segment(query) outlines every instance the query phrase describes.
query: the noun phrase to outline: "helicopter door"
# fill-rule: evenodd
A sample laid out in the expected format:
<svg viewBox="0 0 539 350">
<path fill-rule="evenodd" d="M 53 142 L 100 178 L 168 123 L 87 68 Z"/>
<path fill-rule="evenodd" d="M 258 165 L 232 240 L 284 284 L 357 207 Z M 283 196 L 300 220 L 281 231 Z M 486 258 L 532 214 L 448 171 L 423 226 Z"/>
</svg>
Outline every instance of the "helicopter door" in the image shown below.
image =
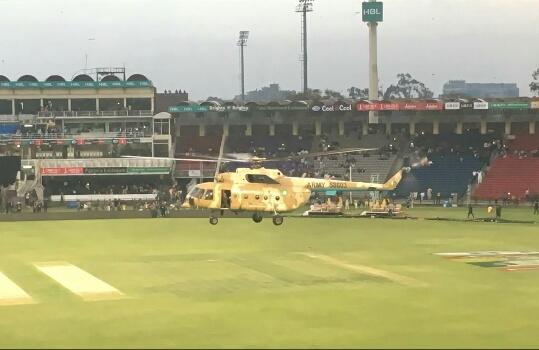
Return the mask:
<svg viewBox="0 0 539 350">
<path fill-rule="evenodd" d="M 222 190 L 221 193 L 221 208 L 230 208 L 231 200 L 231 191 L 229 190 Z"/>
</svg>

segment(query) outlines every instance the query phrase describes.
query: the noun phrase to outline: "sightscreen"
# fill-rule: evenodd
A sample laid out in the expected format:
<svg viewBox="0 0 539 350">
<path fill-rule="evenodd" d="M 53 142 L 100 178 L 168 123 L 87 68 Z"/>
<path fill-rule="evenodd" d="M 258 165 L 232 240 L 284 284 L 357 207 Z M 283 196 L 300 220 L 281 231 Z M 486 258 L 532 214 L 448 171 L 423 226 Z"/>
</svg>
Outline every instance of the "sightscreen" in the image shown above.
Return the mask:
<svg viewBox="0 0 539 350">
<path fill-rule="evenodd" d="M 21 157 L 17 156 L 0 156 L 0 185 L 5 186 L 9 185 L 15 182 L 17 173 L 21 168 Z"/>
</svg>

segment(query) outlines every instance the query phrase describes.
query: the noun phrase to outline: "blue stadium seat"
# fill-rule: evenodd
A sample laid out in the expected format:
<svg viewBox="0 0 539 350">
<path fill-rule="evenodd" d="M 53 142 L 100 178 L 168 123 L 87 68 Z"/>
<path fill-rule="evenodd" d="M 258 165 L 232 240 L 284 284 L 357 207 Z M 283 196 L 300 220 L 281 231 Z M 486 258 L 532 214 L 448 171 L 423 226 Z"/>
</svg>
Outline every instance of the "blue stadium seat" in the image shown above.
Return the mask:
<svg viewBox="0 0 539 350">
<path fill-rule="evenodd" d="M 395 191 L 396 196 L 403 197 L 409 196 L 410 192 L 427 192 L 428 187 L 432 189 L 433 196 L 440 191 L 442 197 L 446 197 L 453 193 L 457 193 L 462 194 L 466 192 L 467 186 L 471 181 L 473 176 L 473 172 L 481 169 L 482 163 L 480 159 L 469 155 L 462 155 L 452 154 L 454 155 L 434 156 L 431 158 L 432 164 L 425 167 L 413 169 L 405 176 Z"/>
</svg>

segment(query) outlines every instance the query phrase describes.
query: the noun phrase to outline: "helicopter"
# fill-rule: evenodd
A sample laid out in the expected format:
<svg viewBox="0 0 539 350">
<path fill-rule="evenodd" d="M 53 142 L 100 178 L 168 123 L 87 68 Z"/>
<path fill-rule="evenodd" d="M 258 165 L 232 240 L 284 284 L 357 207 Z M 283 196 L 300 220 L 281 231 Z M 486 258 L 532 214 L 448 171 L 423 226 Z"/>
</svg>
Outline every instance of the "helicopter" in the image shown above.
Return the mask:
<svg viewBox="0 0 539 350">
<path fill-rule="evenodd" d="M 389 191 L 395 189 L 401 180 L 404 172 L 411 168 L 403 168 L 398 171 L 384 183 L 375 183 L 338 180 L 327 178 L 322 179 L 318 178 L 296 177 L 286 176 L 280 169 L 264 168 L 263 163 L 268 162 L 293 159 L 294 157 L 277 158 L 269 159 L 253 156 L 238 158 L 223 157 L 224 136 L 218 158 L 207 156 L 200 156 L 196 159 L 184 158 L 165 158 L 180 161 L 213 162 L 217 164 L 214 181 L 200 183 L 193 186 L 186 196 L 181 208 L 204 208 L 210 210 L 209 223 L 215 226 L 226 210 L 236 213 L 243 212 L 252 212 L 252 220 L 256 223 L 260 223 L 263 219 L 263 213 L 271 213 L 273 225 L 281 225 L 285 219 L 281 214 L 293 211 L 306 203 L 310 198 L 312 192 L 329 190 L 350 191 L 364 190 L 369 191 Z M 312 153 L 295 157 L 303 157 L 324 156 L 337 154 L 358 153 L 376 150 L 375 148 L 355 148 L 328 152 Z M 239 167 L 233 172 L 219 172 L 222 162 L 230 162 L 249 163 L 249 167 Z M 144 157 L 124 156 L 135 158 L 146 158 Z"/>
</svg>

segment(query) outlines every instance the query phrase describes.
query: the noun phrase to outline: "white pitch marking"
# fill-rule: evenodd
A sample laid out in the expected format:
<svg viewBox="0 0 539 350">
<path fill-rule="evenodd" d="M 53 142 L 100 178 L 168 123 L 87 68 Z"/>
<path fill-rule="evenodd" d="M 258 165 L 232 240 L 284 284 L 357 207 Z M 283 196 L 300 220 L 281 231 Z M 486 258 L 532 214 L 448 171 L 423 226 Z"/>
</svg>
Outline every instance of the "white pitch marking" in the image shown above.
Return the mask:
<svg viewBox="0 0 539 350">
<path fill-rule="evenodd" d="M 399 275 L 391 272 L 375 268 L 368 266 L 348 263 L 348 262 L 336 259 L 330 256 L 325 255 L 302 252 L 298 254 L 300 254 L 311 258 L 320 260 L 332 265 L 340 267 L 344 269 L 360 273 L 374 276 L 384 278 L 391 281 L 410 286 L 425 286 L 424 283 L 408 277 Z"/>
<path fill-rule="evenodd" d="M 0 305 L 12 305 L 31 304 L 35 302 L 30 295 L 29 295 L 21 288 L 4 274 L 0 271 Z"/>
<path fill-rule="evenodd" d="M 67 263 L 41 263 L 39 264 L 35 264 L 36 268 L 75 294 L 80 296 L 86 301 L 95 300 L 117 299 L 125 295 L 117 289 L 87 272 L 77 266 Z"/>
</svg>

